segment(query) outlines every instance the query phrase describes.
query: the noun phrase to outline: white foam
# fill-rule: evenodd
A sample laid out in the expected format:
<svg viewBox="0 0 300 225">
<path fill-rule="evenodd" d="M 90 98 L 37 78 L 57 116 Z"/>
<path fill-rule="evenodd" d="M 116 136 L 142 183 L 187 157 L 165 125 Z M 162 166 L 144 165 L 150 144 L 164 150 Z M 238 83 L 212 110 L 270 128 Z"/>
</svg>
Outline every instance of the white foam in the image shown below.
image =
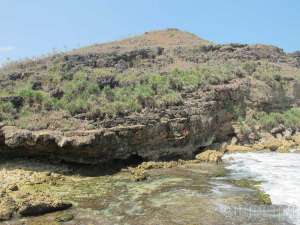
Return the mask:
<svg viewBox="0 0 300 225">
<path fill-rule="evenodd" d="M 232 171 L 232 176 L 239 178 L 248 178 L 250 177 L 257 180 L 263 181 L 261 186 L 264 191 L 270 195 L 273 204 L 290 206 L 292 207 L 296 207 L 298 213 L 300 210 L 300 154 L 286 153 L 239 153 L 235 154 L 229 154 L 224 156 L 224 161 L 228 163 L 226 167 Z M 300 224 L 300 215 L 296 214 L 292 219 L 296 224 Z"/>
</svg>

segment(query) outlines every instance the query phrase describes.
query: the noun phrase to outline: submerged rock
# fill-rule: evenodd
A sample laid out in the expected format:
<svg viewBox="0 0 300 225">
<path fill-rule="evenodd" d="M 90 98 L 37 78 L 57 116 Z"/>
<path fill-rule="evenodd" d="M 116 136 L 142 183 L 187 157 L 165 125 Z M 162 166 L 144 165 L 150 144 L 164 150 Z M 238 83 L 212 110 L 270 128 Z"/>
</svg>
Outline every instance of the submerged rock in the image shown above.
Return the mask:
<svg viewBox="0 0 300 225">
<path fill-rule="evenodd" d="M 185 161 L 183 160 L 179 160 L 177 161 L 159 162 L 150 161 L 148 162 L 144 162 L 139 165 L 136 167 L 130 167 L 128 168 L 131 174 L 134 181 L 142 181 L 147 179 L 147 175 L 146 170 L 157 169 L 163 169 L 172 168 L 183 165 L 187 163 L 194 163 L 199 161 L 197 160 L 189 160 Z"/>
<path fill-rule="evenodd" d="M 257 199 L 257 203 L 260 204 L 267 205 L 271 205 L 272 203 L 270 196 L 262 190 L 261 190 L 260 186 L 261 182 L 248 179 L 241 179 L 239 180 L 231 180 L 230 182 L 237 186 L 244 188 L 248 188 L 253 190 L 255 191 L 255 195 Z"/>
<path fill-rule="evenodd" d="M 67 222 L 73 220 L 74 216 L 71 214 L 66 213 L 62 214 L 58 216 L 57 216 L 55 220 L 58 222 Z"/>
<path fill-rule="evenodd" d="M 47 195 L 43 194 L 39 195 L 33 196 L 28 196 L 20 205 L 18 212 L 20 215 L 25 216 L 34 216 L 41 215 L 47 213 L 63 210 L 70 208 L 72 205 L 71 203 L 63 202 L 62 200 L 56 199 Z"/>
</svg>

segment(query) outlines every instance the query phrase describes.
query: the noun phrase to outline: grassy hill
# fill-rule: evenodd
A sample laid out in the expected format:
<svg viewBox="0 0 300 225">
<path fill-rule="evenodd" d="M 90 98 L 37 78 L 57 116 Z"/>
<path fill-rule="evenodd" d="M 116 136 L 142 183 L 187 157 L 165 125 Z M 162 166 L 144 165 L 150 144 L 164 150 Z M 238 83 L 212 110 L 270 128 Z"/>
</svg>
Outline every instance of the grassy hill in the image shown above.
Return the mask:
<svg viewBox="0 0 300 225">
<path fill-rule="evenodd" d="M 212 86 L 228 83 L 236 79 L 249 79 L 261 82 L 270 87 L 277 86 L 284 86 L 286 82 L 293 80 L 299 81 L 300 75 L 300 57 L 296 54 L 287 54 L 277 47 L 262 45 L 252 45 L 236 44 L 218 45 L 202 39 L 192 34 L 175 29 L 169 29 L 160 31 L 148 32 L 143 35 L 105 44 L 99 44 L 47 57 L 11 63 L 0 70 L 0 121 L 23 128 L 34 130 L 46 129 L 61 130 L 84 129 L 93 129 L 106 126 L 102 121 L 133 115 L 140 116 L 144 114 L 183 105 L 186 97 L 190 93 L 208 89 Z"/>
</svg>

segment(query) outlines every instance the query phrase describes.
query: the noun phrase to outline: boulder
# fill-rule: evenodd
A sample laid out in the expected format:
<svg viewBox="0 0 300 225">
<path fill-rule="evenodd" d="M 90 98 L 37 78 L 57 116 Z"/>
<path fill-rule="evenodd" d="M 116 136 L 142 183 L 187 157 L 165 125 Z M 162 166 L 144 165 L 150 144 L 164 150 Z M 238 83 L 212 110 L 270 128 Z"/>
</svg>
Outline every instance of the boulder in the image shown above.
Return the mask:
<svg viewBox="0 0 300 225">
<path fill-rule="evenodd" d="M 50 93 L 50 96 L 54 98 L 61 99 L 63 97 L 64 93 L 64 91 L 59 88 L 55 88 L 57 89 L 53 89 Z"/>
<path fill-rule="evenodd" d="M 197 155 L 196 156 L 195 158 L 200 161 L 205 162 L 209 162 L 218 163 L 222 161 L 222 159 L 223 153 L 219 151 L 213 150 L 207 150 Z"/>
<path fill-rule="evenodd" d="M 282 133 L 284 138 L 288 140 L 292 140 L 292 136 L 293 132 L 291 129 L 287 129 Z"/>
<path fill-rule="evenodd" d="M 143 181 L 147 179 L 147 175 L 145 171 L 145 169 L 137 167 L 135 168 L 129 168 L 129 170 L 132 176 L 132 180 L 137 182 L 139 181 Z"/>
<path fill-rule="evenodd" d="M 287 140 L 281 136 L 280 136 L 277 138 L 275 138 L 271 135 L 265 135 L 260 144 L 261 146 L 262 144 L 263 149 L 268 149 L 272 151 L 287 152 L 294 146 L 295 146 L 295 142 L 291 140 Z"/>
<path fill-rule="evenodd" d="M 19 189 L 18 185 L 16 184 L 12 184 L 8 186 L 7 189 L 9 191 L 18 191 Z"/>
<path fill-rule="evenodd" d="M 279 133 L 281 133 L 285 131 L 285 126 L 281 124 L 279 125 L 271 130 L 271 132 L 270 130 L 271 134 L 275 135 Z"/>
<path fill-rule="evenodd" d="M 32 84 L 32 90 L 41 90 L 42 88 L 42 82 L 40 81 L 33 81 Z"/>
<path fill-rule="evenodd" d="M 296 145 L 295 144 L 292 140 L 288 140 L 282 139 L 281 141 L 281 145 L 277 148 L 277 152 L 289 152 L 291 149 L 292 148 Z"/>
<path fill-rule="evenodd" d="M 300 145 L 300 133 L 296 133 L 298 134 L 295 134 L 292 138 L 293 141 L 298 145 Z"/>
<path fill-rule="evenodd" d="M 236 145 L 238 143 L 238 139 L 235 137 L 234 136 L 231 140 L 230 144 L 232 145 Z"/>
</svg>

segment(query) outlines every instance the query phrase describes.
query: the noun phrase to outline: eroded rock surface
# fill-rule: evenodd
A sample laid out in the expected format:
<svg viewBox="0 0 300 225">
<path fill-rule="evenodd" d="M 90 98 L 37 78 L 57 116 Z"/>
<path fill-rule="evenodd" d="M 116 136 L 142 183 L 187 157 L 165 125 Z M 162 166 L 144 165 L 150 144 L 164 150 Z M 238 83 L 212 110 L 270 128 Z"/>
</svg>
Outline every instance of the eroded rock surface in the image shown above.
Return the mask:
<svg viewBox="0 0 300 225">
<path fill-rule="evenodd" d="M 164 31 L 150 32 L 140 36 L 106 44 L 93 46 L 32 61 L 18 63 L 11 67 L 6 67 L 0 71 L 0 88 L 14 89 L 19 82 L 30 83 L 37 99 L 31 95 L 17 96 L 8 94 L 0 98 L 6 104 L 4 109 L 12 104 L 14 108 L 9 116 L 4 111 L 2 118 L 9 117 L 10 124 L 0 124 L 0 153 L 6 156 L 22 156 L 54 158 L 70 162 L 94 164 L 136 158 L 142 160 L 167 160 L 180 158 L 191 159 L 200 147 L 204 148 L 214 143 L 220 143 L 236 136 L 238 143 L 253 143 L 259 139 L 259 135 L 254 132 L 246 136 L 235 124 L 239 117 L 245 117 L 253 112 L 260 111 L 269 112 L 278 111 L 300 105 L 300 85 L 296 76 L 299 71 L 299 53 L 287 54 L 281 49 L 273 46 L 263 45 L 227 44 L 223 45 L 213 44 L 194 35 L 174 29 Z M 58 100 L 65 96 L 67 89 L 63 90 L 59 82 L 72 80 L 79 71 L 87 72 L 82 79 L 87 82 L 92 82 L 88 72 L 99 68 L 103 73 L 94 81 L 100 90 L 130 86 L 134 87 L 136 80 L 125 79 L 133 73 L 140 75 L 157 74 L 161 77 L 177 69 L 184 71 L 192 71 L 204 63 L 211 65 L 221 65 L 234 67 L 230 74 L 224 73 L 221 77 L 217 76 L 220 71 L 212 70 L 201 84 L 183 85 L 179 81 L 170 80 L 170 88 L 178 94 L 179 101 L 172 104 L 163 104 L 159 107 L 155 106 L 151 97 L 142 97 L 136 98 L 142 108 L 133 112 L 126 109 L 111 117 L 96 109 L 88 111 L 81 108 L 68 113 L 62 110 L 58 113 L 46 103 L 36 104 L 42 99 L 41 95 Z M 18 126 L 14 126 L 23 104 L 27 104 L 34 112 L 31 121 L 19 121 Z M 97 104 L 102 105 L 102 96 L 97 96 Z M 45 115 L 34 116 L 42 111 L 48 111 Z M 273 130 L 274 135 L 280 133 L 281 129 Z M 107 102 L 113 97 L 107 94 Z M 47 80 L 49 73 L 53 80 Z M 79 87 L 77 94 L 83 92 Z M 285 132 L 286 137 L 292 135 Z M 142 78 L 139 84 L 144 84 Z M 26 128 L 20 128 L 26 123 Z M 262 71 L 256 71 L 258 67 Z"/>
</svg>

